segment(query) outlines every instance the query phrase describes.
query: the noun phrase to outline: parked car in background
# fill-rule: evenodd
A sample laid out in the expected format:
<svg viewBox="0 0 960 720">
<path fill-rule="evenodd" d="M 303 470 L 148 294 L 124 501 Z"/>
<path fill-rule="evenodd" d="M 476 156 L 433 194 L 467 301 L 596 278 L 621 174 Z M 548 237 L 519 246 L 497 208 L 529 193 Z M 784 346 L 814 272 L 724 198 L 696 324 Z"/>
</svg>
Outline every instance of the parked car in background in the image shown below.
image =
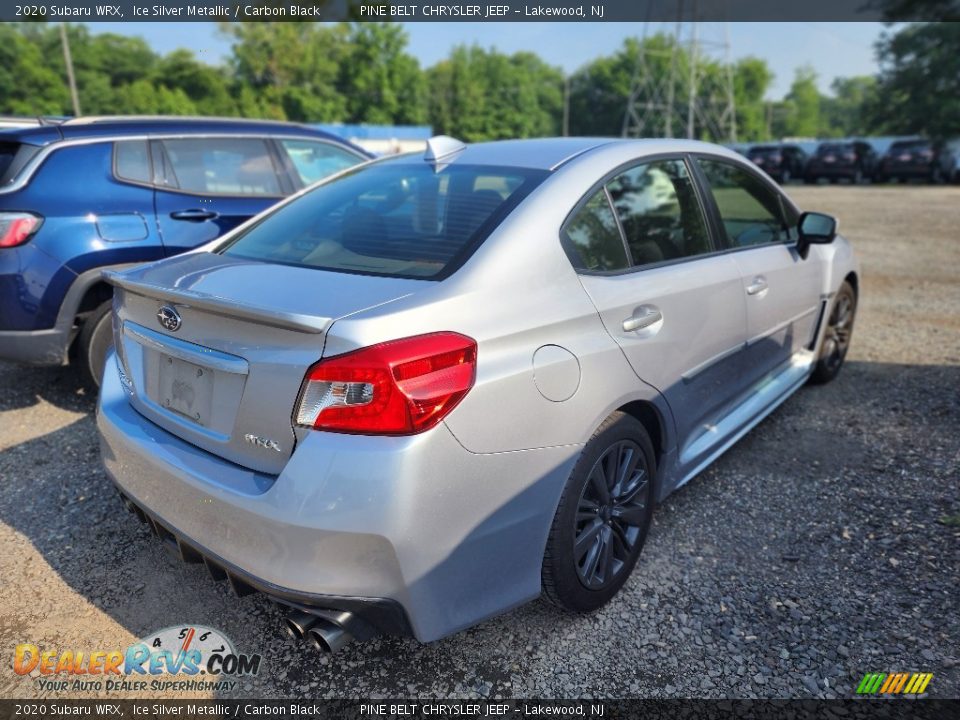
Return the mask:
<svg viewBox="0 0 960 720">
<path fill-rule="evenodd" d="M 830 216 L 800 211 L 779 186 L 744 158 L 717 145 L 681 140 L 537 139 L 468 145 L 446 137 L 431 139 L 426 152 L 367 163 L 286 202 L 199 251 L 109 275 L 117 290 L 113 322 L 118 343 L 108 359 L 97 412 L 103 462 L 128 507 L 186 560 L 201 562 L 241 593 L 259 590 L 288 607 L 287 632 L 328 651 L 380 631 L 434 640 L 541 596 L 572 613 L 595 610 L 616 596 L 638 561 L 657 502 L 692 478 L 810 379 L 826 383 L 840 373 L 853 331 L 859 281 L 855 255 Z"/>
<path fill-rule="evenodd" d="M 832 182 L 842 179 L 848 180 L 855 185 L 873 178 L 877 161 L 877 154 L 871 145 L 864 141 L 849 141 L 841 142 L 829 141 L 820 144 L 807 163 L 804 178 L 807 183 L 815 183 L 824 178 Z"/>
<path fill-rule="evenodd" d="M 882 182 L 915 179 L 922 179 L 934 183 L 952 181 L 957 171 L 957 158 L 955 152 L 947 143 L 922 139 L 895 141 L 879 162 L 877 180 Z"/>
<path fill-rule="evenodd" d="M 808 158 L 807 153 L 797 145 L 789 144 L 770 144 L 751 147 L 747 152 L 746 157 L 783 185 L 794 179 L 803 178 Z"/>
<path fill-rule="evenodd" d="M 117 269 L 183 252 L 214 239 L 288 195 L 331 174 L 370 158 L 368 153 L 325 132 L 294 124 L 241 120 L 115 117 L 83 118 L 0 131 L 0 359 L 33 364 L 60 364 L 71 351 L 88 381 L 97 384 L 112 337 L 109 316 L 112 288 L 100 278 L 101 269 Z"/>
</svg>

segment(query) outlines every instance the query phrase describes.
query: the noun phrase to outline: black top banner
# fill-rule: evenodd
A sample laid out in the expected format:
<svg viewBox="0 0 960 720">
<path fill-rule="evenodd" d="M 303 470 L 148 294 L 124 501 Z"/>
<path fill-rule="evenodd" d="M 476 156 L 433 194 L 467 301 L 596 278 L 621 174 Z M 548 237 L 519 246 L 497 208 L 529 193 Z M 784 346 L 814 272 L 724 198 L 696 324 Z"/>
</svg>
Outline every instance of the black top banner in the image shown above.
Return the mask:
<svg viewBox="0 0 960 720">
<path fill-rule="evenodd" d="M 583 0 L 480 0 L 425 2 L 417 0 L 385 2 L 353 0 L 137 0 L 56 0 L 49 2 L 1 3 L 0 21 L 112 21 L 135 22 L 177 21 L 186 22 L 219 21 L 255 22 L 263 21 L 472 22 L 617 22 L 727 21 L 740 22 L 763 21 L 960 21 L 960 0 Z"/>
<path fill-rule="evenodd" d="M 960 718 L 960 700 L 667 700 L 450 700 L 436 699 L 396 700 L 377 699 L 363 700 L 272 699 L 218 700 L 131 700 L 125 699 L 65 700 L 47 698 L 35 700 L 0 700 L 0 720 L 76 717 L 111 718 L 282 718 L 289 720 L 537 720 L 556 717 L 567 719 L 594 718 L 605 720 L 953 720 Z"/>
</svg>

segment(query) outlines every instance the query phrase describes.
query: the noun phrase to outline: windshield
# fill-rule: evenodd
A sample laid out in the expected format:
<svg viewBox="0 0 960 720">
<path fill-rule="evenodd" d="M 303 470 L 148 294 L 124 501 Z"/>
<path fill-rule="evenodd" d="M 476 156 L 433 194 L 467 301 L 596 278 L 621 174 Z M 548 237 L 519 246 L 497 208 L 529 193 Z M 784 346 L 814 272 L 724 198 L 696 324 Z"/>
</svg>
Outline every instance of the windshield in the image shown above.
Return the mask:
<svg viewBox="0 0 960 720">
<path fill-rule="evenodd" d="M 546 171 L 486 166 L 449 166 L 437 173 L 430 163 L 388 162 L 358 168 L 312 190 L 273 213 L 217 250 L 223 254 L 263 261 L 336 271 L 405 277 L 432 278 L 446 275 L 456 269 L 526 195 L 546 177 Z"/>
</svg>

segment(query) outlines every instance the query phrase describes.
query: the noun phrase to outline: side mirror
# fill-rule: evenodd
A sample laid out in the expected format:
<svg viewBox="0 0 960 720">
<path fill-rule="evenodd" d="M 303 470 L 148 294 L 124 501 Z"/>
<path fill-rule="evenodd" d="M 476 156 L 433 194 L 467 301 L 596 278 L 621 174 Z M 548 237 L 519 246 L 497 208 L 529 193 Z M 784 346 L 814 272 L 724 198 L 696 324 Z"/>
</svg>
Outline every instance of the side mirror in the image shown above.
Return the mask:
<svg viewBox="0 0 960 720">
<path fill-rule="evenodd" d="M 797 244 L 797 251 L 802 258 L 806 259 L 809 253 L 809 247 L 813 244 L 828 244 L 833 242 L 837 235 L 838 221 L 832 216 L 826 214 L 814 212 L 804 212 L 799 219 L 798 226 L 799 237 Z"/>
</svg>

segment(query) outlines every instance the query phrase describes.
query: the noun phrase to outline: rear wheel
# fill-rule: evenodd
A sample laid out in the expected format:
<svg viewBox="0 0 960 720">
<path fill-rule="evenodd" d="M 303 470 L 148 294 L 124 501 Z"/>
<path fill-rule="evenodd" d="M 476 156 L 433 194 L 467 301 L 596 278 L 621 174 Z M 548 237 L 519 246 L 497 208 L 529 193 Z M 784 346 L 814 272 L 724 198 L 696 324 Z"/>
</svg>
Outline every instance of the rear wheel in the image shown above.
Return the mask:
<svg viewBox="0 0 960 720">
<path fill-rule="evenodd" d="M 652 516 L 655 463 L 652 443 L 642 424 L 631 416 L 618 412 L 611 415 L 600 427 L 585 447 L 565 487 L 550 531 L 542 569 L 543 594 L 555 605 L 572 612 L 589 612 L 607 603 L 620 589 L 629 577 L 644 544 Z"/>
<path fill-rule="evenodd" d="M 842 368 L 851 340 L 857 305 L 857 298 L 852 286 L 845 281 L 836 294 L 830 313 L 818 360 L 811 378 L 812 382 L 820 384 L 833 380 Z"/>
<path fill-rule="evenodd" d="M 106 300 L 97 307 L 87 318 L 84 322 L 78 338 L 78 360 L 83 381 L 92 389 L 99 389 L 108 352 L 113 343 L 113 335 L 111 317 L 112 300 Z"/>
</svg>

